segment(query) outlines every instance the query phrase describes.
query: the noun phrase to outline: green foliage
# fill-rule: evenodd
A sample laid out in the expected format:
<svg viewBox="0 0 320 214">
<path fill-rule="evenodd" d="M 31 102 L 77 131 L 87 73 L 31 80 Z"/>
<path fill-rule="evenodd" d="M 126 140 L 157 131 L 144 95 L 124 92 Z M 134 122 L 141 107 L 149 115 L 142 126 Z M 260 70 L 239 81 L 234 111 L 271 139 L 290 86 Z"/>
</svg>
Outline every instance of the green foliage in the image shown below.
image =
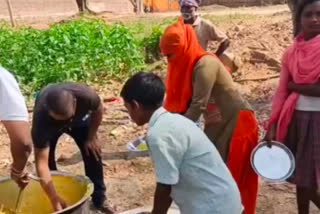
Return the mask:
<svg viewBox="0 0 320 214">
<path fill-rule="evenodd" d="M 9 70 L 14 73 L 21 83 L 25 85 L 32 90 L 40 88 L 49 83 L 65 81 L 90 81 L 102 76 L 119 77 L 136 72 L 144 67 L 144 56 L 139 43 L 133 36 L 130 30 L 123 25 L 117 24 L 109 26 L 100 20 L 75 20 L 67 23 L 54 25 L 47 31 L 42 31 L 23 27 L 18 29 L 14 29 L 5 24 L 0 24 L 0 63 Z"/>
<path fill-rule="evenodd" d="M 166 17 L 168 18 L 154 16 L 146 19 L 132 19 L 125 21 L 125 26 L 122 24 L 106 25 L 103 20 L 89 19 L 83 18 L 65 23 L 53 25 L 49 30 L 37 30 L 25 27 L 13 28 L 4 23 L 0 23 L 0 63 L 17 77 L 21 86 L 27 94 L 50 83 L 65 81 L 76 81 L 87 82 L 101 80 L 104 78 L 123 78 L 145 68 L 145 62 L 151 63 L 160 59 L 159 42 L 165 28 L 169 25 L 177 21 L 177 17 Z M 252 21 L 256 21 L 261 16 L 246 14 L 234 14 L 220 16 L 208 15 L 204 17 L 216 24 L 221 25 L 225 24 L 243 22 L 248 23 Z"/>
<path fill-rule="evenodd" d="M 146 58 L 146 62 L 149 63 L 151 63 L 161 59 L 161 52 L 159 47 L 161 36 L 162 38 L 163 32 L 163 31 L 161 27 L 159 26 L 157 26 L 152 29 L 152 34 L 148 37 L 146 37 L 143 41 L 143 45 L 145 49 Z"/>
</svg>

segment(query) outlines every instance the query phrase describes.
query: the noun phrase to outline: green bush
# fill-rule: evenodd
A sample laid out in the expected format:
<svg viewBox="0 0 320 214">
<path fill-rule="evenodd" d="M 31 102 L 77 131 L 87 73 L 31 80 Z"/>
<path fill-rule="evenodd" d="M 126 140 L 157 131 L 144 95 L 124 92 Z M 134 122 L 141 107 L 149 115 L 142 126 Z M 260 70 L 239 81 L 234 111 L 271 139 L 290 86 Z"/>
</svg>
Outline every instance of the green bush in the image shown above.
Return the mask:
<svg viewBox="0 0 320 214">
<path fill-rule="evenodd" d="M 148 37 L 145 38 L 142 43 L 145 49 L 146 58 L 145 59 L 147 63 L 151 63 L 160 59 L 161 57 L 161 52 L 159 46 L 161 37 L 163 34 L 163 28 L 162 30 L 161 26 L 157 26 L 152 29 L 152 34 Z"/>
<path fill-rule="evenodd" d="M 119 77 L 136 72 L 144 67 L 144 56 L 139 43 L 133 36 L 130 30 L 123 25 L 117 24 L 109 26 L 100 20 L 77 20 L 62 24 L 53 25 L 49 30 L 44 31 L 26 28 L 13 29 L 5 24 L 0 24 L 0 63 L 9 70 L 14 73 L 20 82 L 33 90 L 38 89 L 49 83 L 65 81 L 90 81 L 102 76 Z"/>
</svg>

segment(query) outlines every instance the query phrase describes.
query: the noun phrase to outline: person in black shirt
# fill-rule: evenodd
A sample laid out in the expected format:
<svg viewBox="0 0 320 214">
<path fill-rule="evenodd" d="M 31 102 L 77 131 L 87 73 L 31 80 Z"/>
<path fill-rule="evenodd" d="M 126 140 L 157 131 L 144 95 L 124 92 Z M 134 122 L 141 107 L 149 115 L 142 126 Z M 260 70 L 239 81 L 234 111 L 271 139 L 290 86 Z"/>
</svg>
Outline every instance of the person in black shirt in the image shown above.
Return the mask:
<svg viewBox="0 0 320 214">
<path fill-rule="evenodd" d="M 92 196 L 92 200 L 95 207 L 107 213 L 113 213 L 111 209 L 105 205 L 106 196 L 105 195 L 106 188 L 103 177 L 103 167 L 101 157 L 101 149 L 97 140 L 97 131 L 102 119 L 103 107 L 99 97 L 96 92 L 87 85 L 74 83 L 63 83 L 50 85 L 40 91 L 35 103 L 32 127 L 32 137 L 35 149 L 36 166 L 38 174 L 41 179 L 41 184 L 49 198 L 55 211 L 62 210 L 66 205 L 65 201 L 56 193 L 51 177 L 50 170 L 57 170 L 55 159 L 55 150 L 59 137 L 64 133 L 68 134 L 74 139 L 80 150 L 83 158 L 86 174 L 92 181 L 94 185 L 94 191 Z"/>
</svg>

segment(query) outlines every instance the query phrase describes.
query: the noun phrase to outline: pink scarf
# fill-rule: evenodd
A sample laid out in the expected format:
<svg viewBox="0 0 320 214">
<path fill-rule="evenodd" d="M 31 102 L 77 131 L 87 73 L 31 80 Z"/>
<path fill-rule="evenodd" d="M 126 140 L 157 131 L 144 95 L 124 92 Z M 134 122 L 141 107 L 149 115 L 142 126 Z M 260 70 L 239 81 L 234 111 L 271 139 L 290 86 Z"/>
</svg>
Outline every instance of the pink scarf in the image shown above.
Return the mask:
<svg viewBox="0 0 320 214">
<path fill-rule="evenodd" d="M 271 118 L 269 126 L 278 120 L 278 123 L 276 139 L 281 142 L 285 140 L 287 133 L 295 108 L 299 95 L 298 93 L 288 91 L 287 88 L 289 81 L 293 81 L 297 84 L 314 84 L 319 81 L 320 73 L 320 35 L 308 41 L 304 41 L 304 35 L 299 35 L 295 40 L 294 44 L 288 49 L 284 56 L 283 61 L 283 68 L 281 74 L 280 80 L 280 84 L 275 95 L 273 103 Z"/>
</svg>

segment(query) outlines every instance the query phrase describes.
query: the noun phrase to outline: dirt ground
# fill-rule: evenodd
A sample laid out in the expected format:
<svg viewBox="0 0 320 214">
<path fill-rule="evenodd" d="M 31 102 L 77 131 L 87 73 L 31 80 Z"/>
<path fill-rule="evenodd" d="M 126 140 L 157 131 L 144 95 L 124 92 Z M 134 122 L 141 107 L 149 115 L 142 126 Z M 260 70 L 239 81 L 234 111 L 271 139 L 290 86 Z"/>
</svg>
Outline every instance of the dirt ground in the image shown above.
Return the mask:
<svg viewBox="0 0 320 214">
<path fill-rule="evenodd" d="M 280 6 L 284 9 L 265 12 L 265 8 L 254 8 L 256 14 L 258 10 L 264 11 L 253 19 L 235 21 L 231 20 L 217 25 L 227 33 L 231 40 L 234 51 L 240 62 L 240 69 L 233 76 L 240 91 L 250 102 L 255 110 L 261 126 L 266 122 L 270 111 L 271 97 L 278 82 L 278 78 L 273 78 L 279 74 L 281 56 L 284 50 L 292 42 L 290 14 L 285 7 Z M 126 145 L 131 140 L 145 133 L 146 127 L 138 127 L 130 121 L 121 101 L 107 102 L 107 98 L 117 96 L 123 82 L 107 81 L 104 87 L 95 86 L 104 101 L 105 112 L 102 125 L 99 130 L 99 139 L 103 146 L 103 159 L 105 180 L 108 186 L 107 194 L 108 198 L 114 205 L 118 212 L 152 204 L 155 184 L 152 164 L 149 158 L 140 158 L 128 160 L 118 159 L 116 152 L 127 151 Z M 260 180 L 260 184 L 257 214 L 297 214 L 295 199 L 295 188 L 289 184 L 272 185 Z M 57 149 L 59 169 L 77 174 L 84 174 L 83 166 L 79 152 L 72 140 L 67 136 L 63 136 Z M 8 138 L 3 128 L 0 128 L 0 175 L 4 176 L 8 174 L 9 165 L 11 161 Z M 312 214 L 320 212 L 312 205 Z M 33 164 L 33 157 L 30 157 L 30 164 Z M 264 134 L 261 128 L 260 136 Z M 257 81 L 256 78 L 263 78 Z"/>
</svg>

